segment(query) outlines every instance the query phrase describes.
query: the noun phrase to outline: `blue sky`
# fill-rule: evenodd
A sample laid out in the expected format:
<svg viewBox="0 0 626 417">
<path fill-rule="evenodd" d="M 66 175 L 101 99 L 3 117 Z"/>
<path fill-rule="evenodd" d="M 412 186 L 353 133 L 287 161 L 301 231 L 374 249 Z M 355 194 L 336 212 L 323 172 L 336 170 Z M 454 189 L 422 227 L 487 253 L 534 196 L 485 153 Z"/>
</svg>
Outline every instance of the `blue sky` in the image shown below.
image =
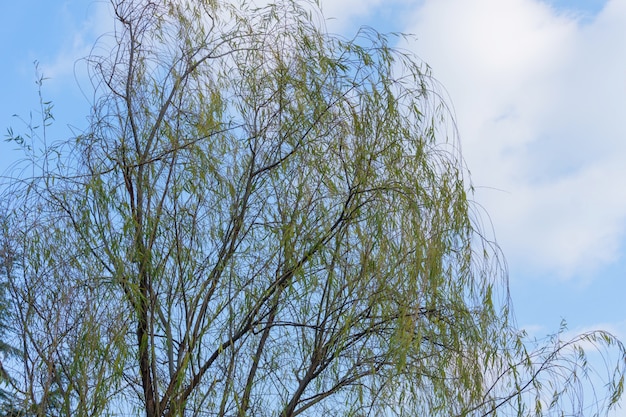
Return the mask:
<svg viewBox="0 0 626 417">
<path fill-rule="evenodd" d="M 626 340 L 626 187 L 626 0 L 322 0 L 330 31 L 351 35 L 357 26 L 366 24 L 384 31 L 401 31 L 415 34 L 418 40 L 401 46 L 413 51 L 432 66 L 434 75 L 446 89 L 454 106 L 464 155 L 477 191 L 474 199 L 486 209 L 508 262 L 512 294 L 519 324 L 539 337 L 556 330 L 564 318 L 573 332 L 603 327 Z M 38 106 L 33 61 L 38 60 L 47 80 L 44 95 L 55 102 L 56 123 L 51 139 L 68 136 L 68 125 L 83 127 L 90 107 L 78 84 L 88 85 L 83 65 L 74 63 L 87 54 L 96 37 L 111 27 L 104 3 L 74 0 L 25 0 L 0 2 L 0 134 L 12 125 L 17 131 L 23 126 L 10 115 L 17 113 L 25 117 Z M 0 171 L 20 155 L 3 141 L 0 145 Z"/>
</svg>

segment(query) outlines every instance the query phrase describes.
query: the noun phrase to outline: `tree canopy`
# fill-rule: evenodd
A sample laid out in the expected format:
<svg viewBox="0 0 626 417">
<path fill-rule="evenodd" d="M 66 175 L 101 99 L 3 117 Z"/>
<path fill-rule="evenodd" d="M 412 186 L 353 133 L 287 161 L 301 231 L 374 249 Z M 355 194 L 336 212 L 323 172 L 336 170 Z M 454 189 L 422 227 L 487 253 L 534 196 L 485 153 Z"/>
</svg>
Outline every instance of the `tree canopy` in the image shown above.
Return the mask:
<svg viewBox="0 0 626 417">
<path fill-rule="evenodd" d="M 593 332 L 563 340 L 561 332 L 542 344 L 530 345 L 510 314 L 506 271 L 497 245 L 483 232 L 450 113 L 430 69 L 413 55 L 391 48 L 387 36 L 365 27 L 351 40 L 328 34 L 313 3 L 286 0 L 262 7 L 207 0 L 110 0 L 116 30 L 101 39 L 87 59 L 95 98 L 87 129 L 65 140 L 50 141 L 46 131 L 53 119 L 51 103 L 41 100 L 41 124 L 10 138 L 23 146 L 29 173 L 4 180 L 0 276 L 4 290 L 4 339 L 11 349 L 1 362 L 8 373 L 0 375 L 7 415 L 117 415 L 176 416 L 415 415 L 444 416 L 593 414 L 615 404 L 622 392 L 624 365 L 622 344 L 606 332 Z M 607 365 L 606 394 L 599 390 L 591 403 L 582 401 L 588 367 L 584 347 L 620 357 Z"/>
</svg>

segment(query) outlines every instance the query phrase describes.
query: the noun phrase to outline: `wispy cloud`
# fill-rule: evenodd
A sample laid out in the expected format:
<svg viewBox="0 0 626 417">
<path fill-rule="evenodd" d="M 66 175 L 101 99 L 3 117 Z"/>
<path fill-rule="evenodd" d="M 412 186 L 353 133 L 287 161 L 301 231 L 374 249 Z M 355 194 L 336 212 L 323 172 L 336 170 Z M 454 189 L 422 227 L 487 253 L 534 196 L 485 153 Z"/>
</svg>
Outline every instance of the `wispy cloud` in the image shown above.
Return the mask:
<svg viewBox="0 0 626 417">
<path fill-rule="evenodd" d="M 64 41 L 52 59 L 41 62 L 41 69 L 45 76 L 51 79 L 50 84 L 66 85 L 68 76 L 81 78 L 86 76 L 85 69 L 79 65 L 80 61 L 90 54 L 98 37 L 111 32 L 113 28 L 113 19 L 107 2 L 94 2 L 86 9 L 81 7 L 76 10 L 63 9 L 64 21 L 69 22 L 65 30 Z M 76 13 L 82 13 L 78 17 Z"/>
<path fill-rule="evenodd" d="M 464 153 L 478 190 L 477 198 L 492 216 L 497 234 L 513 270 L 535 273 L 540 271 L 562 279 L 583 277 L 616 260 L 624 238 L 626 222 L 626 193 L 617 187 L 626 177 L 626 146 L 623 113 L 626 108 L 626 58 L 615 39 L 626 39 L 626 1 L 611 1 L 594 19 L 582 21 L 572 14 L 561 13 L 541 2 L 532 0 L 436 0 L 427 0 L 415 11 L 409 31 L 418 34 L 418 42 L 407 46 L 412 48 L 432 66 L 435 75 L 449 91 L 456 108 Z"/>
</svg>

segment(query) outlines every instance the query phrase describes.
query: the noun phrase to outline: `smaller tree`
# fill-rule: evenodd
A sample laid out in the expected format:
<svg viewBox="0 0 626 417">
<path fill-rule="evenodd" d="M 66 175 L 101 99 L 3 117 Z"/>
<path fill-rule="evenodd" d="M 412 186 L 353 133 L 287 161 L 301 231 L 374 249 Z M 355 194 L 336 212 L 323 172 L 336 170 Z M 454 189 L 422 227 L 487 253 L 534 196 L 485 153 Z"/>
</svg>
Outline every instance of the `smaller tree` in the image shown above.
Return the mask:
<svg viewBox="0 0 626 417">
<path fill-rule="evenodd" d="M 7 238 L 7 225 L 5 216 L 0 216 L 0 303 L 0 416 L 10 415 L 13 408 L 13 389 L 15 382 L 5 366 L 17 352 L 15 348 L 7 341 L 7 337 L 10 337 L 9 314 L 11 310 L 9 305 L 10 301 L 10 297 L 8 293 L 9 287 L 8 283 L 3 278 L 8 275 L 8 271 L 12 268 L 13 258 L 13 251 Z"/>
</svg>

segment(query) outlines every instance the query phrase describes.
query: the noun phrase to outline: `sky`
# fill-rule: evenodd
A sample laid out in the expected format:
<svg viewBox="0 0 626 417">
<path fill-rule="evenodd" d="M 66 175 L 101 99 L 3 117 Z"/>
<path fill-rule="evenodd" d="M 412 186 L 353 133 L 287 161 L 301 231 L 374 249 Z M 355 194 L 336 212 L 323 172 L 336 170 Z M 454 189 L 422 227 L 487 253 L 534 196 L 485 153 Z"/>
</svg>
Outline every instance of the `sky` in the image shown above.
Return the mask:
<svg viewBox="0 0 626 417">
<path fill-rule="evenodd" d="M 519 325 L 538 337 L 556 331 L 564 319 L 572 333 L 603 328 L 626 340 L 626 124 L 626 0 L 321 0 L 329 31 L 350 36 L 362 24 L 381 30 L 415 34 L 415 39 L 397 46 L 410 50 L 431 66 L 433 74 L 447 92 L 455 114 L 463 154 L 476 191 L 473 198 L 483 209 L 507 260 L 512 299 Z M 111 28 L 105 2 L 77 0 L 25 0 L 0 2 L 0 135 L 11 125 L 17 132 L 23 128 L 15 113 L 26 118 L 38 105 L 34 60 L 39 62 L 39 69 L 48 79 L 44 85 L 44 98 L 54 100 L 56 122 L 50 136 L 67 137 L 71 127 L 84 127 L 89 110 L 88 79 L 80 59 L 88 54 L 96 38 Z M 0 142 L 0 172 L 21 155 L 14 145 Z"/>
</svg>

